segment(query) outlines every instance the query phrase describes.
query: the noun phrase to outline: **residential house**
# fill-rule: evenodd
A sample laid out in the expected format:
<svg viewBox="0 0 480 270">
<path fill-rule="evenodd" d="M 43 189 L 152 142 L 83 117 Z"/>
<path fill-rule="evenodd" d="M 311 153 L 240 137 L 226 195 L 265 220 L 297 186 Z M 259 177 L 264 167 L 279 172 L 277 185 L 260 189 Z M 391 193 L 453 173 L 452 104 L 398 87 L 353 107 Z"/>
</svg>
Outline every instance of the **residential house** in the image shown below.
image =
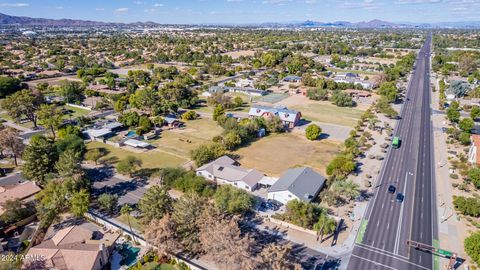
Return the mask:
<svg viewBox="0 0 480 270">
<path fill-rule="evenodd" d="M 468 162 L 474 165 L 480 165 L 480 135 L 476 134 L 472 134 L 474 135 L 471 135 L 471 144 L 468 155 Z"/>
<path fill-rule="evenodd" d="M 302 77 L 291 75 L 289 76 L 285 76 L 287 77 L 283 78 L 283 81 L 286 82 L 292 83 L 301 82 L 302 78 Z"/>
<path fill-rule="evenodd" d="M 97 270 L 104 269 L 108 263 L 111 254 L 113 250 L 114 244 L 119 235 L 117 233 L 113 233 L 102 231 L 96 225 L 89 223 L 67 227 L 59 230 L 53 236 L 39 244 L 29 249 L 26 257 L 31 260 L 41 258 L 45 261 L 45 265 L 48 269 L 69 270 Z"/>
<path fill-rule="evenodd" d="M 179 127 L 183 125 L 183 122 L 182 122 L 176 118 L 172 116 L 168 116 L 164 118 L 165 121 L 168 127 Z"/>
<path fill-rule="evenodd" d="M 8 188 L 4 187 L 0 187 L 0 216 L 4 213 L 3 205 L 10 200 L 16 200 L 18 199 L 24 202 L 32 201 L 34 199 L 34 195 L 41 191 L 40 187 L 38 187 L 34 182 L 30 181 L 26 181 L 13 185 Z"/>
<path fill-rule="evenodd" d="M 247 79 L 249 78 L 245 79 L 239 79 L 236 83 L 235 81 L 235 86 L 241 88 L 249 87 L 253 87 L 254 83 L 255 82 L 251 79 Z"/>
<path fill-rule="evenodd" d="M 267 91 L 253 88 L 239 87 L 234 87 L 218 86 L 214 86 L 209 88 L 208 92 L 206 92 L 202 93 L 203 96 L 207 96 L 207 97 L 211 96 L 215 93 L 224 93 L 228 92 L 235 93 L 240 93 L 252 96 L 263 96 L 267 94 Z"/>
<path fill-rule="evenodd" d="M 267 118 L 277 116 L 279 117 L 285 126 L 285 127 L 290 128 L 297 126 L 300 121 L 301 117 L 301 112 L 293 110 L 290 110 L 285 107 L 275 107 L 263 106 L 257 105 L 259 106 L 252 106 L 249 111 L 249 115 L 251 118 L 258 117 L 262 117 Z"/>
<path fill-rule="evenodd" d="M 211 162 L 200 167 L 196 170 L 196 174 L 214 182 L 218 184 L 228 184 L 251 192 L 259 188 L 259 183 L 265 175 L 254 169 L 247 169 L 240 167 L 238 163 L 234 160 L 227 156 L 223 156 Z"/>
<path fill-rule="evenodd" d="M 288 170 L 269 188 L 267 198 L 273 200 L 275 200 L 284 204 L 285 204 L 292 200 L 296 199 L 301 200 L 306 202 L 310 202 L 315 199 L 318 194 L 325 184 L 325 178 L 310 168 L 306 167 L 299 168 L 293 168 Z"/>
<path fill-rule="evenodd" d="M 122 128 L 123 126 L 122 124 L 116 121 L 97 121 L 92 128 L 87 129 L 82 133 L 91 140 L 102 139 L 106 139 L 111 136 Z"/>
</svg>

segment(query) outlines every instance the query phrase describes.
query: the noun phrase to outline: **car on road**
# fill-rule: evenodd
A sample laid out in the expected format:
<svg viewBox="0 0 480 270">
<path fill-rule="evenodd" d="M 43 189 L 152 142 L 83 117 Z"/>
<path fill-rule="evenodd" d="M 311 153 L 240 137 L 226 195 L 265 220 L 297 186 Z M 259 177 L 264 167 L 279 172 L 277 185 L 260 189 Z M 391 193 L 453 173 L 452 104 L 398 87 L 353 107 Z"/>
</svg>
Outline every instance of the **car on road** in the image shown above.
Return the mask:
<svg viewBox="0 0 480 270">
<path fill-rule="evenodd" d="M 388 188 L 388 192 L 392 194 L 395 193 L 396 189 L 396 187 L 392 185 L 391 184 Z"/>
<path fill-rule="evenodd" d="M 398 193 L 396 197 L 397 201 L 401 203 L 401 201 L 402 203 L 404 199 L 404 195 L 402 193 Z"/>
</svg>

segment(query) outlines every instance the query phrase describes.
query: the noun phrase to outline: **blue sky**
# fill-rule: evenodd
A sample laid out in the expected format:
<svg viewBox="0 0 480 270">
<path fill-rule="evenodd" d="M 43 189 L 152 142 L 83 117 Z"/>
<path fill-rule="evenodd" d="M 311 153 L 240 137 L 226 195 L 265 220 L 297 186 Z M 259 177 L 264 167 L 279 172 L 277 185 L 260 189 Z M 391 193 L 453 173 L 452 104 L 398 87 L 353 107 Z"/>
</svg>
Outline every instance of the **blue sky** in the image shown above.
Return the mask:
<svg viewBox="0 0 480 270">
<path fill-rule="evenodd" d="M 386 1 L 372 0 L 175 0 L 76 0 L 72 1 L 62 0 L 0 0 L 0 12 L 13 15 L 59 19 L 60 18 L 83 19 L 112 22 L 154 21 L 161 23 L 242 23 L 281 22 L 311 20 L 327 22 L 341 20 L 355 22 L 374 19 L 380 19 L 395 22 L 444 22 L 467 21 L 480 21 L 480 0 L 390 0 Z"/>
</svg>

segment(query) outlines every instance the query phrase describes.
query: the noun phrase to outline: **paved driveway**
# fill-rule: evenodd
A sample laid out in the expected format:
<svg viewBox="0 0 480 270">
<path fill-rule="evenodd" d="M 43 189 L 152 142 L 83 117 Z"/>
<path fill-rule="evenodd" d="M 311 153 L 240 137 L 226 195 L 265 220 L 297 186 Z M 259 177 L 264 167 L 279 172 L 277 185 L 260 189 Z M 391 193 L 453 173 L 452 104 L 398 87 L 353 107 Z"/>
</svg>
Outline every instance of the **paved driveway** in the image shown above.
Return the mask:
<svg viewBox="0 0 480 270">
<path fill-rule="evenodd" d="M 134 179 L 130 179 L 123 176 L 113 174 L 113 169 L 107 168 L 96 168 L 94 169 L 88 169 L 87 172 L 89 176 L 92 180 L 92 195 L 97 196 L 103 193 L 107 193 L 118 196 L 118 203 L 120 206 L 127 203 L 130 204 L 137 204 L 147 190 L 147 181 L 143 180 Z"/>
</svg>

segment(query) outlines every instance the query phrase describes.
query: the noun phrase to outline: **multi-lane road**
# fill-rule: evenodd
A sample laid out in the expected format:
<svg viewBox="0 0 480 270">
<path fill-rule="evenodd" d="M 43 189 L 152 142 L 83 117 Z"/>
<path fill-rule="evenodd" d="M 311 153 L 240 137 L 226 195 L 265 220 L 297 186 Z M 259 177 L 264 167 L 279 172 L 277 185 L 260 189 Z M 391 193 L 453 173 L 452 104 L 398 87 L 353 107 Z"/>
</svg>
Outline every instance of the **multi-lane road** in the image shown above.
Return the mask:
<svg viewBox="0 0 480 270">
<path fill-rule="evenodd" d="M 431 254 L 407 247 L 407 239 L 433 246 L 437 238 L 437 224 L 435 194 L 435 183 L 433 169 L 433 151 L 432 147 L 433 139 L 430 116 L 430 54 L 431 38 L 429 36 L 417 56 L 414 72 L 410 79 L 403 107 L 400 113 L 400 119 L 393 133 L 401 139 L 401 146 L 397 149 L 390 149 L 377 180 L 375 194 L 370 202 L 362 222 L 366 230 L 360 229 L 355 246 L 348 264 L 348 270 L 391 269 L 434 269 L 434 258 Z M 395 185 L 396 193 L 400 192 L 405 195 L 403 202 L 397 202 L 395 194 L 388 193 L 389 185 Z"/>
</svg>

